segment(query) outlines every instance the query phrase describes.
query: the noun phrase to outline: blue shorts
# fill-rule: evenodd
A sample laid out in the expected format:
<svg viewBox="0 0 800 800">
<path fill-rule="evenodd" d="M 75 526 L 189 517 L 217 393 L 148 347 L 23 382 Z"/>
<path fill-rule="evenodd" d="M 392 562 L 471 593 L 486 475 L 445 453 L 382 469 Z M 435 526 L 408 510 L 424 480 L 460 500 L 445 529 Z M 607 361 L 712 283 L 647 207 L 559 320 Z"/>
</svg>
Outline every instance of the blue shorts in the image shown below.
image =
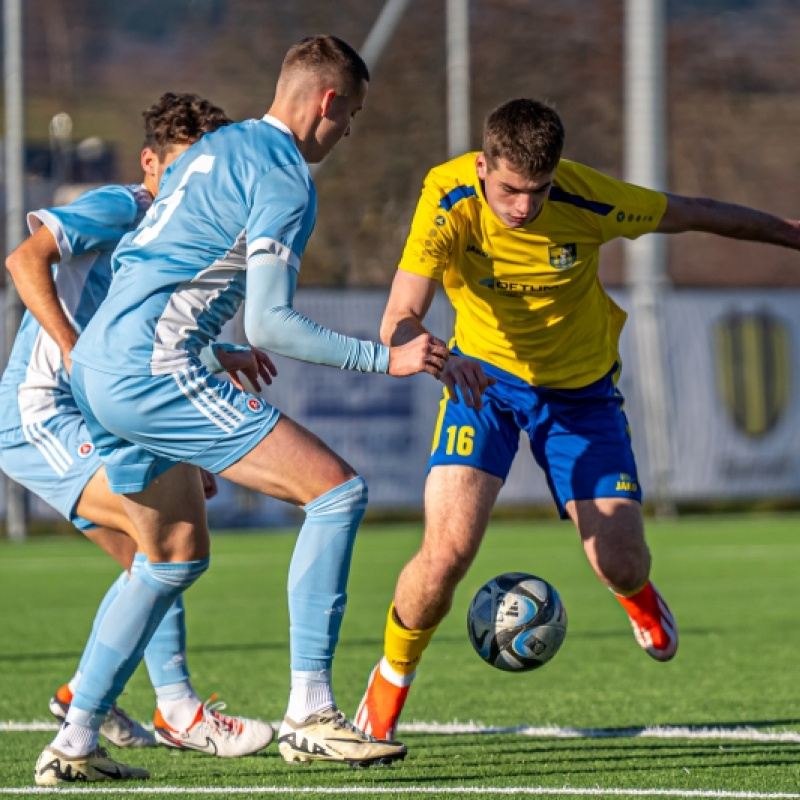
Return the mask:
<svg viewBox="0 0 800 800">
<path fill-rule="evenodd" d="M 153 480 L 179 462 L 191 463 L 213 473 L 219 473 L 240 459 L 268 435 L 277 422 L 280 412 L 257 396 L 238 389 L 230 382 L 218 380 L 199 364 L 181 372 L 155 376 L 124 376 L 107 374 L 74 362 L 71 377 L 73 392 L 104 465 L 111 489 L 117 493 L 134 493 L 142 490 Z"/>
<path fill-rule="evenodd" d="M 511 374 L 480 360 L 485 373 L 498 381 L 484 393 L 482 411 L 469 408 L 461 397 L 456 404 L 446 398 L 442 399 L 428 469 L 440 465 L 461 465 L 474 467 L 506 480 L 517 451 L 521 430 L 528 435 L 533 456 L 544 472 L 561 518 L 566 518 L 565 506 L 569 501 L 607 497 L 630 498 L 641 502 L 641 492 L 622 395 L 616 388 L 617 366 L 599 380 L 581 389 L 551 389 L 532 386 Z"/>
<path fill-rule="evenodd" d="M 45 501 L 82 531 L 97 527 L 93 523 L 75 514 L 75 508 L 85 487 L 102 464 L 88 432 L 86 424 L 77 407 L 59 409 L 58 414 L 44 421 L 0 432 L 0 468 L 9 477 Z"/>
</svg>

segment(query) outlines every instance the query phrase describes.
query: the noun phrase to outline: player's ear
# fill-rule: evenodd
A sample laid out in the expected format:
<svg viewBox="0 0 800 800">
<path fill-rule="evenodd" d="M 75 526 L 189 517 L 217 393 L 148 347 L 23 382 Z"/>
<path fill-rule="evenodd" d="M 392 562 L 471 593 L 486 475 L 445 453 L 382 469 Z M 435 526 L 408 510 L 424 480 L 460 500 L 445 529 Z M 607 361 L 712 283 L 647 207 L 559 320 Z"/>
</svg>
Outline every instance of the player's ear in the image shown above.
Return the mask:
<svg viewBox="0 0 800 800">
<path fill-rule="evenodd" d="M 487 162 L 486 159 L 485 154 L 481 152 L 478 155 L 476 159 L 476 169 L 479 180 L 485 180 L 488 172 Z"/>
<path fill-rule="evenodd" d="M 153 149 L 147 147 L 142 150 L 140 159 L 142 168 L 145 175 L 156 177 L 159 163 L 159 159 Z"/>
<path fill-rule="evenodd" d="M 323 93 L 320 103 L 320 113 L 323 118 L 327 117 L 331 107 L 337 95 L 336 91 L 333 89 L 328 89 Z"/>
</svg>

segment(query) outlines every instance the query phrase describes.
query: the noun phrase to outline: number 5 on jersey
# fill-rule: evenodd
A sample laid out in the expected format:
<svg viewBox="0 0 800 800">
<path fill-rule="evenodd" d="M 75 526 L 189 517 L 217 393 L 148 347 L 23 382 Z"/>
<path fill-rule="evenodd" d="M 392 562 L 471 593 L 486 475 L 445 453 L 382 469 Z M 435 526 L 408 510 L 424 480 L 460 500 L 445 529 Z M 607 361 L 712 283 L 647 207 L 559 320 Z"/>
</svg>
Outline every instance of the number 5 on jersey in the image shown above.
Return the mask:
<svg viewBox="0 0 800 800">
<path fill-rule="evenodd" d="M 189 164 L 178 186 L 174 192 L 166 197 L 155 202 L 147 213 L 145 219 L 154 219 L 158 217 L 154 224 L 142 228 L 133 240 L 136 244 L 142 246 L 149 244 L 159 235 L 185 196 L 185 187 L 190 177 L 195 174 L 208 174 L 212 169 L 215 157 L 208 155 L 201 155 Z"/>
</svg>

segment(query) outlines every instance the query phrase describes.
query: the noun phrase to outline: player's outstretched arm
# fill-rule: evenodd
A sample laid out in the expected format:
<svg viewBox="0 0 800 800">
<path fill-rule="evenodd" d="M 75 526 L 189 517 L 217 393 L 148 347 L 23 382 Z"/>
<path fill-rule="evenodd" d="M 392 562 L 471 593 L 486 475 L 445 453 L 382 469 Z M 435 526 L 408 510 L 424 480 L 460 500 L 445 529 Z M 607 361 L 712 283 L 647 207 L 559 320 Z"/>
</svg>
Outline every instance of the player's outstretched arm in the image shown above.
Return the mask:
<svg viewBox="0 0 800 800">
<path fill-rule="evenodd" d="M 677 233 L 689 231 L 702 231 L 730 238 L 768 243 L 800 250 L 800 221 L 786 219 L 755 209 L 712 199 L 666 194 L 667 206 L 656 232 L 667 233 Z"/>
<path fill-rule="evenodd" d="M 402 376 L 425 371 L 437 374 L 447 357 L 446 345 L 426 334 L 393 357 L 390 348 L 375 342 L 342 335 L 316 323 L 296 311 L 292 306 L 297 278 L 296 270 L 279 256 L 267 255 L 248 262 L 247 283 L 244 320 L 246 335 L 251 344 L 294 359 L 363 372 L 376 372 Z"/>
<path fill-rule="evenodd" d="M 55 238 L 47 226 L 42 226 L 10 254 L 6 260 L 6 266 L 22 301 L 50 337 L 55 341 L 61 352 L 65 368 L 69 371 L 71 364 L 68 354 L 77 342 L 78 334 L 62 307 L 59 300 L 53 275 L 52 266 L 60 261 L 61 255 Z"/>
</svg>

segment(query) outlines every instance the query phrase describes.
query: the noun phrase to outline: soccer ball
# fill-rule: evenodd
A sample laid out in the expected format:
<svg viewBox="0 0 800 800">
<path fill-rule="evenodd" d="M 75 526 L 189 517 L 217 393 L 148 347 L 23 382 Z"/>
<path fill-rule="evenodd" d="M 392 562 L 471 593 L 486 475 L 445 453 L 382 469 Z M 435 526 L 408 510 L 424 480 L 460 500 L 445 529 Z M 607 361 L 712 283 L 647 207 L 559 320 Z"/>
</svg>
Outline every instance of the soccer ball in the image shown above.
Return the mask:
<svg viewBox="0 0 800 800">
<path fill-rule="evenodd" d="M 566 610 L 556 589 L 541 578 L 526 573 L 505 573 L 490 580 L 477 591 L 469 607 L 467 618 L 469 639 L 477 654 L 489 664 L 504 671 L 521 672 L 539 668 L 549 661 L 557 652 L 566 636 L 567 624 Z"/>
</svg>

